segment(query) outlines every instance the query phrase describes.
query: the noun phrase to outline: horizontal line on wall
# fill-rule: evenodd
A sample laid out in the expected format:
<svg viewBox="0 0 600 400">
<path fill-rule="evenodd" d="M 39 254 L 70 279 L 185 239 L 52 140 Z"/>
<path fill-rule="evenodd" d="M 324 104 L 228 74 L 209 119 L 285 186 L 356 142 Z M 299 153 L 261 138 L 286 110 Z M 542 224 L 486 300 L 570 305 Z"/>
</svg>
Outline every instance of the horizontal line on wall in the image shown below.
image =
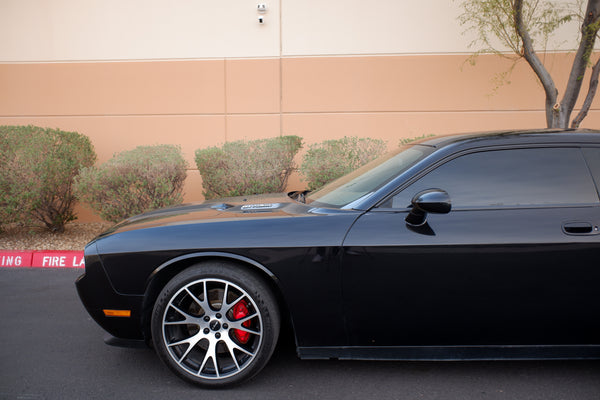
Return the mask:
<svg viewBox="0 0 600 400">
<path fill-rule="evenodd" d="M 284 115 L 308 115 L 312 114 L 323 115 L 358 115 L 381 114 L 445 114 L 468 113 L 503 113 L 526 112 L 544 112 L 544 109 L 516 110 L 507 109 L 505 110 L 435 110 L 437 111 L 420 110 L 387 111 L 333 111 L 313 112 L 309 111 L 305 112 L 283 112 Z"/>
<path fill-rule="evenodd" d="M 162 114 L 155 113 L 151 114 L 50 114 L 46 115 L 42 114 L 38 115 L 0 115 L 0 118 L 98 118 L 107 117 L 112 118 L 117 117 L 121 117 L 125 118 L 130 117 L 163 117 L 176 116 L 180 117 L 191 116 L 213 116 L 220 117 L 231 114 L 217 113 L 166 113 Z"/>
<path fill-rule="evenodd" d="M 168 62 L 205 61 L 242 60 L 249 59 L 279 59 L 279 56 L 257 56 L 255 57 L 210 57 L 188 58 L 162 58 L 140 59 L 101 59 L 79 60 L 38 60 L 16 61 L 0 61 L 0 64 L 77 64 L 100 63 L 135 63 L 158 62 Z"/>
<path fill-rule="evenodd" d="M 381 115 L 390 114 L 455 114 L 459 113 L 464 114 L 504 113 L 532 113 L 545 112 L 545 109 L 505 109 L 503 110 L 437 110 L 433 111 L 423 110 L 386 111 L 352 111 L 348 112 L 344 111 L 340 111 L 306 112 L 283 112 L 282 115 L 364 115 L 383 114 Z M 600 111 L 600 108 L 590 108 L 589 112 Z M 573 109 L 573 113 L 579 112 L 581 109 Z"/>
<path fill-rule="evenodd" d="M 466 52 L 459 51 L 455 52 L 418 52 L 396 53 L 364 53 L 332 54 L 324 53 L 320 54 L 304 55 L 300 54 L 296 55 L 292 54 L 285 54 L 280 57 L 284 59 L 299 58 L 332 58 L 341 57 L 339 58 L 348 57 L 385 57 L 406 56 L 408 57 L 421 56 L 425 57 L 430 56 L 464 56 L 468 57 L 472 56 L 476 52 Z M 540 55 L 549 54 L 562 54 L 574 52 L 576 49 L 572 50 L 564 49 L 562 50 L 536 50 L 536 54 Z M 514 55 L 514 52 L 510 51 L 500 52 L 503 55 Z M 482 53 L 478 56 L 493 55 L 497 54 Z M 599 50 L 594 50 L 594 52 L 598 52 Z"/>
<path fill-rule="evenodd" d="M 350 115 L 403 114 L 450 114 L 463 113 L 468 114 L 499 113 L 518 113 L 522 112 L 529 113 L 545 112 L 544 109 L 506 109 L 502 110 L 439 110 L 435 111 L 423 110 L 383 111 L 314 111 L 298 112 L 294 111 L 290 112 L 256 113 L 185 113 L 159 114 L 102 114 L 70 115 L 69 114 L 59 115 L 0 115 L 0 118 L 101 118 L 124 118 L 137 117 L 141 118 L 164 117 L 214 117 L 237 116 L 273 116 L 286 115 L 290 116 L 297 115 Z M 600 108 L 591 108 L 590 112 L 600 111 Z M 580 109 L 574 109 L 573 112 L 578 112 Z"/>
<path fill-rule="evenodd" d="M 22 61 L 8 60 L 0 60 L 0 64 L 60 64 L 71 63 L 75 64 L 80 63 L 132 63 L 155 62 L 167 62 L 204 61 L 243 60 L 278 59 L 313 58 L 328 58 L 337 57 L 341 58 L 360 57 L 398 57 L 405 56 L 409 57 L 420 56 L 471 56 L 475 52 L 460 52 L 420 52 L 398 53 L 353 53 L 337 54 L 333 53 L 311 54 L 289 54 L 265 56 L 221 56 L 209 57 L 187 58 L 159 58 L 137 59 L 94 59 L 84 60 L 80 59 L 66 60 L 26 60 Z M 571 53 L 576 50 L 562 49 L 558 50 L 545 51 L 541 50 L 537 51 L 537 55 Z M 500 54 L 513 55 L 512 51 L 507 51 Z M 487 54 L 481 54 L 482 57 Z M 596 54 L 599 50 L 594 51 Z"/>
</svg>

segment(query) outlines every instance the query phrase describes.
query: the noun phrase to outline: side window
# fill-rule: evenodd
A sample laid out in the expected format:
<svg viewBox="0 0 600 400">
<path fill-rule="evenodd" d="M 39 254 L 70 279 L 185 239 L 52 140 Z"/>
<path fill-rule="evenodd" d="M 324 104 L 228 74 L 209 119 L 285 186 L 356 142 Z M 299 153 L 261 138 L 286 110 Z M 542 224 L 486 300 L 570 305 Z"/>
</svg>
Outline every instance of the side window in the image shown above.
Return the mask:
<svg viewBox="0 0 600 400">
<path fill-rule="evenodd" d="M 583 148 L 584 155 L 587 161 L 593 177 L 596 183 L 597 190 L 600 190 L 600 148 Z"/>
<path fill-rule="evenodd" d="M 415 194 L 425 189 L 438 188 L 446 190 L 451 198 L 453 209 L 491 207 L 540 206 L 583 204 L 598 203 L 598 195 L 581 151 L 577 148 L 533 148 L 527 149 L 494 150 L 468 154 L 452 160 L 440 166 L 406 188 L 392 199 L 392 208 L 405 208 L 409 206 L 412 198 Z"/>
</svg>

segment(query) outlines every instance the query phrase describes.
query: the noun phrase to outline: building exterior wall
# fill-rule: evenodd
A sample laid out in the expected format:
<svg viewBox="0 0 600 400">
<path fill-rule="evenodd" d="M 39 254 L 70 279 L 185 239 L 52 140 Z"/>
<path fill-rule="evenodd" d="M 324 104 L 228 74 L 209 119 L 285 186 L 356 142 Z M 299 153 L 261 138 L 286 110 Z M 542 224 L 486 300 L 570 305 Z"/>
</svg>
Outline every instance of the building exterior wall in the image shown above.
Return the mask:
<svg viewBox="0 0 600 400">
<path fill-rule="evenodd" d="M 3 0 L 0 4 L 0 36 L 10 39 L 0 41 L 0 124 L 32 124 L 77 131 L 90 137 L 102 163 L 115 153 L 143 144 L 173 143 L 181 145 L 190 168 L 185 190 L 187 201 L 202 200 L 201 181 L 193 159 L 195 150 L 229 141 L 292 134 L 303 136 L 306 145 L 330 138 L 354 136 L 384 138 L 392 148 L 402 139 L 427 134 L 545 126 L 543 89 L 525 63 L 518 64 L 512 75 L 511 83 L 495 90 L 491 77 L 508 69 L 511 63 L 496 56 L 481 56 L 476 66 L 466 65 L 471 37 L 462 34 L 456 1 L 432 0 L 425 2 L 382 0 L 367 3 L 355 0 L 288 0 L 266 1 L 265 24 L 258 24 L 257 1 L 237 0 L 210 2 L 197 0 L 151 1 Z M 544 56 L 560 90 L 564 87 L 571 62 L 575 26 L 566 26 L 556 40 L 561 50 Z M 583 126 L 600 128 L 600 108 L 596 100 Z M 89 212 L 81 210 L 80 219 L 93 219 Z M 297 175 L 290 184 L 295 187 L 303 187 Z"/>
</svg>

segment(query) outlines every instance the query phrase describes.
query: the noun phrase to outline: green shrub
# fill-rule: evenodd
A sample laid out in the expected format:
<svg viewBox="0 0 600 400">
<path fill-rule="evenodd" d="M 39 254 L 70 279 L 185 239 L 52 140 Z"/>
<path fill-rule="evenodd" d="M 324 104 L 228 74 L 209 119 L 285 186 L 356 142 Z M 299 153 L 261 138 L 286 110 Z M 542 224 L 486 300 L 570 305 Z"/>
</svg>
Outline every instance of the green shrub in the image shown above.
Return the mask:
<svg viewBox="0 0 600 400">
<path fill-rule="evenodd" d="M 56 232 L 62 232 L 66 223 L 75 219 L 74 207 L 75 199 L 72 189 L 73 180 L 82 168 L 93 164 L 96 157 L 92 144 L 86 136 L 77 133 L 31 126 L 0 126 L 0 225 L 17 222 L 26 224 L 35 221 L 41 222 L 49 229 Z"/>
<path fill-rule="evenodd" d="M 411 138 L 406 138 L 400 139 L 399 146 L 402 146 L 422 139 L 434 137 L 436 135 L 434 134 L 423 134 L 423 135 Z"/>
<path fill-rule="evenodd" d="M 134 215 L 159 208 L 180 204 L 183 198 L 182 192 L 186 174 L 186 164 L 179 147 L 172 145 L 157 145 L 153 146 L 140 146 L 132 150 L 119 153 L 102 165 L 83 169 L 75 182 L 76 193 L 80 200 L 88 204 L 103 218 L 109 221 L 116 222 Z"/>
<path fill-rule="evenodd" d="M 215 198 L 267 193 L 281 192 L 285 190 L 288 178 L 295 166 L 293 160 L 295 155 L 302 146 L 302 139 L 297 136 L 282 136 L 273 138 L 248 141 L 241 141 L 227 142 L 221 147 L 213 147 L 197 150 L 195 160 L 203 181 L 204 194 L 207 199 Z"/>
<path fill-rule="evenodd" d="M 327 140 L 320 143 L 311 145 L 304 156 L 300 170 L 308 182 L 308 190 L 314 190 L 333 180 L 346 174 L 377 158 L 386 151 L 386 142 L 380 139 L 349 137 L 345 137 L 341 139 Z"/>
</svg>

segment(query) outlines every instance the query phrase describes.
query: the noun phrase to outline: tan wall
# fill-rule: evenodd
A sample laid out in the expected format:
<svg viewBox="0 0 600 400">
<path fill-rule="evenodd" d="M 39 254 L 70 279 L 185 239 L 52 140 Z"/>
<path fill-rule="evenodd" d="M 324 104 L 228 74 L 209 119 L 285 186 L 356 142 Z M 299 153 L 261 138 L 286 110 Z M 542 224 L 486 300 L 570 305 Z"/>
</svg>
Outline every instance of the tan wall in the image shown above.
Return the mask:
<svg viewBox="0 0 600 400">
<path fill-rule="evenodd" d="M 464 66 L 464 55 L 421 56 L 303 57 L 254 59 L 137 62 L 0 64 L 0 124 L 32 124 L 77 131 L 90 137 L 102 163 L 116 153 L 143 144 L 173 143 L 181 145 L 190 169 L 185 191 L 187 201 L 202 200 L 201 181 L 195 168 L 194 151 L 199 148 L 216 145 L 231 140 L 271 137 L 282 134 L 295 134 L 304 137 L 306 145 L 328 138 L 337 138 L 348 135 L 386 139 L 390 147 L 397 145 L 400 139 L 426 134 L 544 126 L 543 92 L 526 65 L 522 63 L 514 72 L 510 84 L 500 88 L 494 96 L 490 77 L 509 66 L 493 56 L 482 57 L 476 67 Z M 562 89 L 571 59 L 571 55 L 551 55 L 552 74 L 563 79 L 556 83 Z M 600 108 L 597 100 L 583 127 L 600 127 Z M 296 187 L 304 184 L 295 176 L 290 184 Z M 85 213 L 82 219 L 91 218 Z"/>
</svg>

